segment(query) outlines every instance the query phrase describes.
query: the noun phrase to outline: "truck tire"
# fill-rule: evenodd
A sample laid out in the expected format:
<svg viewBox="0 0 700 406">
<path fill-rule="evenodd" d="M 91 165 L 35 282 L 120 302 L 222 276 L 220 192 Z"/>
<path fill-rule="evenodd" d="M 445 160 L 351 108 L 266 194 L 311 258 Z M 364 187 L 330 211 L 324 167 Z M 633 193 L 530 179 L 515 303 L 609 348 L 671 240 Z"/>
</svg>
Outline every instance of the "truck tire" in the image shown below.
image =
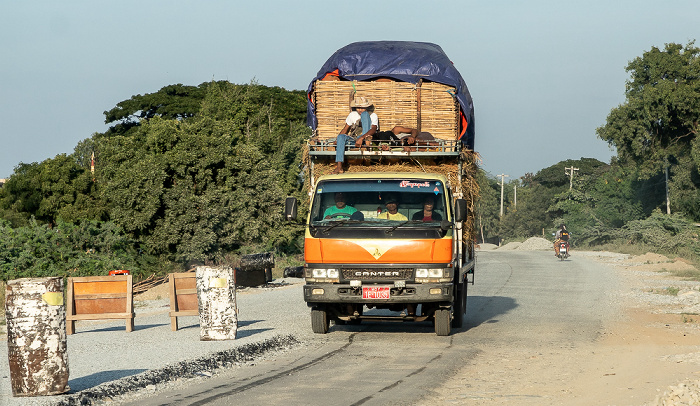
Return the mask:
<svg viewBox="0 0 700 406">
<path fill-rule="evenodd" d="M 450 309 L 437 309 L 434 315 L 435 327 L 435 331 L 436 335 L 441 336 L 448 336 L 451 330 Z"/>
<path fill-rule="evenodd" d="M 453 311 L 452 328 L 461 328 L 463 325 L 463 319 L 466 312 L 467 290 L 467 283 L 460 283 L 455 285 L 455 298 L 453 306 Z"/>
<path fill-rule="evenodd" d="M 330 322 L 327 311 L 322 309 L 313 308 L 311 311 L 311 316 L 312 332 L 319 334 L 326 334 L 329 329 Z"/>
</svg>

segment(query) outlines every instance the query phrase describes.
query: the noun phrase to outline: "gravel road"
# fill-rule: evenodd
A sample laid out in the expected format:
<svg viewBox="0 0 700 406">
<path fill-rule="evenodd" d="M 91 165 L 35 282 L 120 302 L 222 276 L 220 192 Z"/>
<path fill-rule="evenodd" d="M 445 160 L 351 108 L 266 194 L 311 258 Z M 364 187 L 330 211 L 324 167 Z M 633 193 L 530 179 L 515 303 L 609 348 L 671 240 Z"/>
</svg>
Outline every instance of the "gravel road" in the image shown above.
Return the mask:
<svg viewBox="0 0 700 406">
<path fill-rule="evenodd" d="M 123 321 L 86 321 L 77 323 L 76 334 L 67 337 L 71 392 L 65 396 L 13 398 L 11 394 L 7 356 L 6 336 L 0 330 L 0 405 L 10 406 L 99 403 L 108 403 L 112 400 L 127 401 L 136 390 L 153 392 L 168 386 L 184 385 L 212 375 L 218 368 L 244 366 L 306 345 L 323 341 L 325 337 L 311 333 L 308 309 L 301 298 L 302 279 L 277 279 L 267 287 L 238 289 L 239 326 L 237 339 L 227 341 L 200 341 L 198 317 L 180 317 L 180 330 L 171 332 L 166 289 L 155 290 L 135 301 L 135 331 L 126 334 Z M 667 278 L 659 278 L 658 270 L 684 266 L 679 261 L 651 256 L 632 258 L 624 254 L 589 252 L 574 252 L 574 256 L 582 256 L 611 266 L 623 274 L 628 284 L 620 298 L 650 312 L 676 313 L 697 319 L 700 314 L 700 283 L 674 280 L 672 285 L 678 294 L 661 294 L 671 286 Z M 649 405 L 683 405 L 700 396 L 700 380 L 688 379 L 668 388 L 660 388 L 657 400 L 649 399 Z M 499 247 L 483 245 L 480 250 L 550 250 L 552 244 L 543 239 L 531 239 L 526 242 Z M 698 330 L 699 320 L 690 320 L 684 327 Z M 700 364 L 700 351 L 697 360 L 689 360 Z"/>
</svg>

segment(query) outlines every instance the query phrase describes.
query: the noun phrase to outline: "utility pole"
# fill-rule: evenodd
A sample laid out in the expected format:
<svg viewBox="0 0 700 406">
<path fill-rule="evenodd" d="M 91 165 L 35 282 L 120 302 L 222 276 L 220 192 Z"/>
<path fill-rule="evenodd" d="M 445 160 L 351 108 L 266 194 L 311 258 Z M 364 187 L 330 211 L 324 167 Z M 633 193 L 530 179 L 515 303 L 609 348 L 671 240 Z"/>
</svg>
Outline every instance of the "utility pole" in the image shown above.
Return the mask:
<svg viewBox="0 0 700 406">
<path fill-rule="evenodd" d="M 500 210 L 500 217 L 502 217 L 504 213 L 504 209 L 503 205 L 504 201 L 504 178 L 510 176 L 508 175 L 503 174 L 499 175 L 496 175 L 501 177 L 501 191 Z"/>
<path fill-rule="evenodd" d="M 518 209 L 517 208 L 517 185 L 514 185 L 514 208 Z"/>
<path fill-rule="evenodd" d="M 667 214 L 670 215 L 671 213 L 670 207 L 669 188 L 669 183 L 668 162 L 666 159 L 665 172 L 665 184 L 666 198 Z"/>
<path fill-rule="evenodd" d="M 579 170 L 579 168 L 576 168 L 572 166 L 573 167 L 565 167 L 565 174 L 570 176 L 570 190 L 572 190 L 573 180 L 574 172 Z"/>
</svg>

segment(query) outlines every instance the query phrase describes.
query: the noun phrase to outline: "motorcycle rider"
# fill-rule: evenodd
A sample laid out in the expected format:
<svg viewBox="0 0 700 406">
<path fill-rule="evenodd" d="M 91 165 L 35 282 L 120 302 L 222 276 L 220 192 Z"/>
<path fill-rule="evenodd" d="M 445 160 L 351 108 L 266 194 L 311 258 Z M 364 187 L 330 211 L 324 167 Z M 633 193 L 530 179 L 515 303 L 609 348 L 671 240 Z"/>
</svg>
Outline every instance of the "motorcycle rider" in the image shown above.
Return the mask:
<svg viewBox="0 0 700 406">
<path fill-rule="evenodd" d="M 561 224 L 555 235 L 555 240 L 554 244 L 555 256 L 559 256 L 559 248 L 558 246 L 561 241 L 563 241 L 567 242 L 567 248 L 570 235 L 570 233 L 566 230 L 566 226 L 563 224 Z"/>
</svg>

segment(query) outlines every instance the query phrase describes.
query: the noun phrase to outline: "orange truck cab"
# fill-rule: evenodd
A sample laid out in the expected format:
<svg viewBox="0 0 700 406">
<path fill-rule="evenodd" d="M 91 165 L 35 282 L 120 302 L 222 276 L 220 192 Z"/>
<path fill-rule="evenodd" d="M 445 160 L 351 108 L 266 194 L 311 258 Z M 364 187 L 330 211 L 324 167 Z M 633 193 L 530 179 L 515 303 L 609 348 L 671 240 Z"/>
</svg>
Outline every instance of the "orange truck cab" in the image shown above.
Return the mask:
<svg viewBox="0 0 700 406">
<path fill-rule="evenodd" d="M 468 260 L 462 239 L 461 225 L 467 216 L 465 200 L 455 200 L 445 177 L 438 174 L 416 173 L 361 173 L 323 176 L 319 178 L 312 198 L 305 235 L 304 299 L 312 309 L 312 329 L 318 333 L 327 333 L 331 319 L 337 323 L 357 323 L 364 319 L 415 321 L 434 320 L 436 334 L 448 335 L 451 326 L 460 327 L 465 310 L 467 286 L 474 269 L 474 261 Z M 389 312 L 365 313 L 365 309 L 385 309 Z M 425 215 L 425 205 L 433 206 L 429 217 Z"/>
</svg>

